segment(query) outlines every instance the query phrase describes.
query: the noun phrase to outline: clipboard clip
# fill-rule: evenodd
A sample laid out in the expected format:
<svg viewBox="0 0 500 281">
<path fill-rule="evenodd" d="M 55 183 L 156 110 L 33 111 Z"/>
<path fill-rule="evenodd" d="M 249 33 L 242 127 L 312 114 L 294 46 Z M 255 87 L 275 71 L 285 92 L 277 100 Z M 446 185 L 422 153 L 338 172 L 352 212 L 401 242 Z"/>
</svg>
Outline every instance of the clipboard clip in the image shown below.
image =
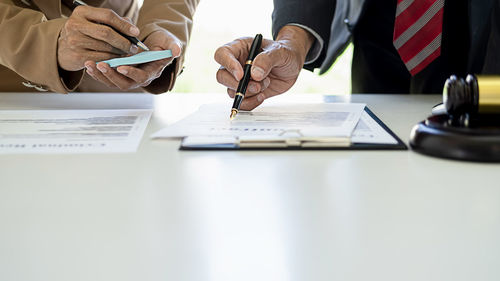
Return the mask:
<svg viewBox="0 0 500 281">
<path fill-rule="evenodd" d="M 304 135 L 301 131 L 300 129 L 286 129 L 288 130 L 284 130 L 277 136 L 284 137 L 304 137 Z M 296 135 L 293 135 L 294 134 Z"/>
<path fill-rule="evenodd" d="M 328 147 L 349 146 L 351 143 L 349 137 L 322 137 L 308 136 L 299 129 L 287 129 L 274 136 L 240 136 L 238 139 L 238 143 L 239 147 L 248 147 L 252 148 L 265 147 L 280 147 L 284 148 L 299 147 Z"/>
</svg>

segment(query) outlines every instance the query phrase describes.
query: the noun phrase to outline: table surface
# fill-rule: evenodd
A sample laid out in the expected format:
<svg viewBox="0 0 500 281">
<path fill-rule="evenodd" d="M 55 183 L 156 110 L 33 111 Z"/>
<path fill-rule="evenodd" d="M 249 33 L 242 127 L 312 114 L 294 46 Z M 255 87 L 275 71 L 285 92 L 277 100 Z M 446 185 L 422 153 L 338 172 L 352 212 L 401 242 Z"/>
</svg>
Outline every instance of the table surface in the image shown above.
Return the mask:
<svg viewBox="0 0 500 281">
<path fill-rule="evenodd" d="M 167 94 L 156 96 L 141 94 L 0 94 L 0 109 L 72 109 L 154 108 L 154 113 L 137 153 L 70 155 L 0 155 L 0 280 L 49 281 L 169 280 L 182 281 L 271 280 L 276 281 L 387 280 L 500 280 L 500 165 L 461 162 L 428 157 L 409 151 L 178 151 L 179 141 L 150 140 L 152 133 L 194 111 L 201 103 L 216 102 L 231 103 L 224 94 Z M 364 102 L 402 139 L 407 142 L 412 126 L 427 116 L 441 97 L 412 95 L 355 95 L 351 97 L 328 97 L 326 100 Z M 323 102 L 324 97 L 317 95 L 286 95 L 269 101 Z"/>
</svg>

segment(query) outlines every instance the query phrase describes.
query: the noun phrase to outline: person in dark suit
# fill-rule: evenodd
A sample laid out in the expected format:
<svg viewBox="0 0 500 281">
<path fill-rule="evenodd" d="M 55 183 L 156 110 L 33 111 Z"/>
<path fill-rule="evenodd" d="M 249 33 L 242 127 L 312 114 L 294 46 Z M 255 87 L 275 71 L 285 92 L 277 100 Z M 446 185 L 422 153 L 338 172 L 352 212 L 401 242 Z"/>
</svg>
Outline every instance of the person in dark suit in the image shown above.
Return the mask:
<svg viewBox="0 0 500 281">
<path fill-rule="evenodd" d="M 350 43 L 354 45 L 352 68 L 352 93 L 441 93 L 445 80 L 452 74 L 464 76 L 468 73 L 481 74 L 500 73 L 499 28 L 500 0 L 392 0 L 388 1 L 364 0 L 274 0 L 273 23 L 273 40 L 264 40 L 262 53 L 257 56 L 252 67 L 252 79 L 242 109 L 253 109 L 269 97 L 286 92 L 295 82 L 302 67 L 309 70 L 320 68 L 320 74 L 325 73 Z M 233 98 L 238 81 L 243 76 L 242 64 L 245 60 L 252 38 L 240 38 L 221 47 L 215 52 L 215 59 L 222 66 L 217 73 L 217 81 L 228 88 L 229 95 Z"/>
</svg>

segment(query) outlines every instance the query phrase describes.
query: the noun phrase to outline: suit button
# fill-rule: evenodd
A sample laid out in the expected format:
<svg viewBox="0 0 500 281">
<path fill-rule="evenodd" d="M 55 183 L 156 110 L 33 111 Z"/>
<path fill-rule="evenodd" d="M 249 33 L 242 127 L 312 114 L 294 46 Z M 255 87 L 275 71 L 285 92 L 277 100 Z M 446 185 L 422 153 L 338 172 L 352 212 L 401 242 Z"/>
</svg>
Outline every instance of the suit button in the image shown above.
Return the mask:
<svg viewBox="0 0 500 281">
<path fill-rule="evenodd" d="M 22 86 L 23 85 L 26 87 L 30 88 L 34 88 L 35 86 L 35 85 L 28 81 L 24 82 L 22 82 Z"/>
<path fill-rule="evenodd" d="M 31 82 L 27 81 L 26 82 L 22 82 L 22 85 L 26 86 L 25 87 L 37 89 L 35 90 L 42 92 L 46 92 L 49 90 L 45 87 L 40 85 L 32 84 Z"/>
<path fill-rule="evenodd" d="M 34 88 L 38 91 L 42 92 L 46 92 L 49 90 L 47 89 L 43 86 L 36 85 Z"/>
<path fill-rule="evenodd" d="M 352 25 L 349 19 L 347 18 L 345 18 L 344 21 L 344 23 L 351 32 L 352 30 Z"/>
</svg>

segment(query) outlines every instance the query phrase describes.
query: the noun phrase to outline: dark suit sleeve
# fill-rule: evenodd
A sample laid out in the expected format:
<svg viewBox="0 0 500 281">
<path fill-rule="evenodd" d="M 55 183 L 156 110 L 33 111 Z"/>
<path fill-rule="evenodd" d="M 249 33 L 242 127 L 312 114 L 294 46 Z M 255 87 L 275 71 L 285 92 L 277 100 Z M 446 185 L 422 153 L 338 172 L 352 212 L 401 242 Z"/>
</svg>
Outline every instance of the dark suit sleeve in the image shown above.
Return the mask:
<svg viewBox="0 0 500 281">
<path fill-rule="evenodd" d="M 323 39 L 324 45 L 319 58 L 312 63 L 305 66 L 305 68 L 311 70 L 320 66 L 325 56 L 328 42 L 330 36 L 330 32 L 336 4 L 336 0 L 274 0 L 274 9 L 272 17 L 272 27 L 273 37 L 275 38 L 283 26 L 293 23 L 303 25 L 313 30 Z"/>
</svg>

